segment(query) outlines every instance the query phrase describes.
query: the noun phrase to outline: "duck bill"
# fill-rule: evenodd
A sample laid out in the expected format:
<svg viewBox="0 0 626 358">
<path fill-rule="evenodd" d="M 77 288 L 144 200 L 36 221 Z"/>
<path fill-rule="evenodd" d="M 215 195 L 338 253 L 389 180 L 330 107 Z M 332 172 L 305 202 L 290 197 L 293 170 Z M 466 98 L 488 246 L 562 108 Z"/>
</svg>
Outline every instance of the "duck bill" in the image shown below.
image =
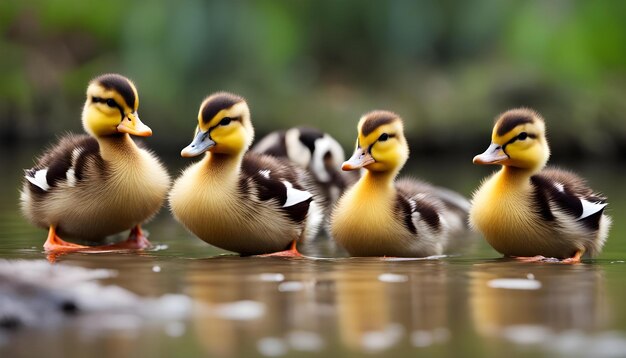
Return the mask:
<svg viewBox="0 0 626 358">
<path fill-rule="evenodd" d="M 365 152 L 362 148 L 357 148 L 351 158 L 350 158 L 342 164 L 342 170 L 347 171 L 356 170 L 364 167 L 370 164 L 375 163 L 375 160 L 370 153 Z"/>
<path fill-rule="evenodd" d="M 473 158 L 473 163 L 481 165 L 495 164 L 499 164 L 508 159 L 509 158 L 500 145 L 492 143 L 487 149 L 484 153 L 477 155 Z"/>
<path fill-rule="evenodd" d="M 211 139 L 209 133 L 198 130 L 196 135 L 191 143 L 181 151 L 181 157 L 194 157 L 203 153 L 215 146 L 216 142 Z"/>
<path fill-rule="evenodd" d="M 136 111 L 127 115 L 117 127 L 117 131 L 121 133 L 127 133 L 132 135 L 145 137 L 147 136 L 151 136 L 152 132 L 151 128 L 144 124 L 140 119 Z"/>
</svg>

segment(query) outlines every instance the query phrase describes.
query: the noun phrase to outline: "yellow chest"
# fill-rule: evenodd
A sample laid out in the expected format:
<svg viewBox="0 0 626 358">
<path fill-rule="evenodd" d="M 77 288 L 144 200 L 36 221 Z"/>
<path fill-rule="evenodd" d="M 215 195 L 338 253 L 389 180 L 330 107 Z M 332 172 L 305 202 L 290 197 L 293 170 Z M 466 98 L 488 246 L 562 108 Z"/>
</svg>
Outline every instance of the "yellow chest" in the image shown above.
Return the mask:
<svg viewBox="0 0 626 358">
<path fill-rule="evenodd" d="M 331 226 L 333 237 L 350 252 L 359 252 L 365 254 L 370 251 L 377 252 L 386 247 L 395 245 L 404 240 L 412 240 L 406 236 L 411 234 L 406 230 L 398 219 L 395 207 L 396 192 L 392 189 L 373 188 L 359 182 L 340 199 L 333 213 Z"/>
<path fill-rule="evenodd" d="M 140 151 L 138 154 L 138 160 L 126 161 L 119 161 L 110 163 L 111 167 L 110 176 L 106 182 L 106 186 L 116 187 L 118 191 L 123 191 L 122 196 L 126 198 L 132 198 L 136 200 L 147 200 L 154 196 L 158 196 L 163 199 L 169 186 L 169 175 L 158 160 L 146 152 Z"/>
<path fill-rule="evenodd" d="M 212 227 L 220 232 L 220 228 L 232 227 L 233 222 L 237 220 L 238 216 L 236 187 L 238 179 L 235 174 L 231 178 L 217 177 L 206 172 L 206 168 L 201 162 L 187 169 L 175 183 L 170 194 L 170 204 L 175 215 L 188 221 L 189 226 L 200 227 L 206 226 L 205 221 L 209 218 L 223 218 L 219 221 L 216 221 Z"/>
<path fill-rule="evenodd" d="M 537 249 L 544 243 L 551 238 L 552 233 L 548 227 L 533 208 L 533 194 L 530 181 L 511 181 L 503 177 L 502 173 L 496 173 L 484 183 L 474 195 L 470 212 L 470 222 L 472 226 L 480 231 L 491 246 L 499 252 L 507 255 L 520 256 L 533 255 L 533 251 Z"/>
</svg>

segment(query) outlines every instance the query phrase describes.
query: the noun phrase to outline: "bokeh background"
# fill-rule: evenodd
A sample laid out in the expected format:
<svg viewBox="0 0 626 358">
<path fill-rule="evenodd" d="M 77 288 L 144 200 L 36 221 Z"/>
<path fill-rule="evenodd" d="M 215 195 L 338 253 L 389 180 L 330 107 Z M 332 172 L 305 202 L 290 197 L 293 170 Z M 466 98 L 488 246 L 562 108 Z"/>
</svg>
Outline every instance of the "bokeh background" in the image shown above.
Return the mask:
<svg viewBox="0 0 626 358">
<path fill-rule="evenodd" d="M 119 72 L 135 80 L 140 94 L 140 117 L 155 130 L 148 143 L 160 153 L 177 153 L 191 138 L 200 101 L 211 92 L 222 90 L 237 92 L 249 100 L 258 137 L 272 130 L 304 124 L 318 127 L 334 135 L 348 150 L 352 146 L 358 116 L 375 108 L 395 110 L 405 119 L 413 157 L 453 156 L 465 162 L 488 145 L 492 122 L 496 114 L 515 106 L 529 106 L 541 112 L 547 120 L 554 156 L 560 160 L 615 161 L 626 155 L 626 1 L 404 1 L 240 1 L 166 0 L 144 1 L 111 0 L 104 2 L 65 0 L 0 1 L 0 136 L 4 149 L 48 143 L 64 131 L 81 131 L 80 116 L 87 81 L 102 72 Z"/>
<path fill-rule="evenodd" d="M 626 349 L 626 192 L 624 188 L 626 148 L 626 1 L 610 0 L 501 1 L 403 0 L 381 1 L 353 0 L 224 1 L 186 0 L 0 0 L 0 258 L 42 260 L 45 230 L 32 226 L 19 212 L 19 191 L 24 169 L 63 132 L 82 132 L 80 118 L 88 80 L 104 72 L 117 72 L 132 78 L 139 89 L 141 119 L 155 131 L 145 142 L 165 161 L 172 175 L 191 162 L 177 155 L 191 140 L 201 100 L 215 90 L 233 91 L 248 98 L 258 138 L 273 130 L 299 125 L 317 126 L 335 136 L 349 152 L 354 144 L 358 117 L 373 109 L 392 109 L 404 118 L 412 155 L 404 172 L 469 195 L 493 169 L 471 165 L 471 158 L 489 145 L 493 119 L 501 112 L 520 105 L 534 108 L 546 117 L 554 163 L 575 170 L 611 199 L 607 210 L 615 222 L 602 255 L 581 265 L 522 265 L 504 260 L 479 237 L 468 237 L 468 252 L 439 260 L 401 262 L 353 259 L 267 262 L 230 256 L 198 239 L 174 221 L 166 207 L 146 227 L 156 248 L 145 253 L 77 254 L 59 258 L 60 264 L 116 270 L 119 277 L 106 281 L 147 297 L 178 292 L 210 307 L 250 299 L 268 309 L 261 319 L 246 322 L 194 313 L 188 322 L 173 322 L 173 333 L 152 320 L 137 324 L 137 317 L 113 315 L 82 316 L 71 324 L 7 334 L 0 306 L 0 356 L 82 357 L 97 354 L 119 356 L 254 356 L 263 342 L 287 344 L 295 332 L 328 345 L 318 349 L 326 355 L 356 357 L 361 350 L 387 357 L 439 356 L 516 357 L 622 357 Z M 499 278 L 537 279 L 544 286 L 539 290 L 499 290 L 488 284 Z M 279 282 L 263 279 L 260 273 L 280 274 Z M 309 353 L 291 349 L 287 357 L 303 357 Z"/>
</svg>

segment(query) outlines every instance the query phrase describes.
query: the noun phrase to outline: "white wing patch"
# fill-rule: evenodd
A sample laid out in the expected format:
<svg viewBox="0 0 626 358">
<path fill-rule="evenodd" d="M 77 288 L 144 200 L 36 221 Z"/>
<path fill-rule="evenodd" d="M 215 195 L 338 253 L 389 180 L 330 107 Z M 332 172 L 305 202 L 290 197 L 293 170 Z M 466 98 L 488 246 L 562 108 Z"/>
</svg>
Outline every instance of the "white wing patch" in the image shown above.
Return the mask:
<svg viewBox="0 0 626 358">
<path fill-rule="evenodd" d="M 259 174 L 267 179 L 271 178 L 270 177 L 271 170 L 267 169 L 265 170 L 261 170 L 260 169 Z"/>
<path fill-rule="evenodd" d="M 291 183 L 287 181 L 283 180 L 282 182 L 285 186 L 287 190 L 287 198 L 285 203 L 282 207 L 289 207 L 305 201 L 311 198 L 312 194 L 306 191 L 295 189 Z"/>
<path fill-rule="evenodd" d="M 51 188 L 50 187 L 46 179 L 46 177 L 48 169 L 46 168 L 42 169 L 35 172 L 34 176 L 30 177 L 32 176 L 26 175 L 25 177 L 29 182 L 45 191 L 49 190 Z"/>
<path fill-rule="evenodd" d="M 75 171 L 74 168 L 71 168 L 67 170 L 66 175 L 67 182 L 70 187 L 74 187 L 76 184 L 77 179 L 75 175 Z"/>
<path fill-rule="evenodd" d="M 564 192 L 564 185 L 561 183 L 556 182 L 555 181 L 554 186 L 559 192 Z"/>
<path fill-rule="evenodd" d="M 77 159 L 79 158 L 83 151 L 83 148 L 79 147 L 77 147 L 72 151 L 71 160 L 71 165 L 73 168 L 76 164 Z"/>
<path fill-rule="evenodd" d="M 591 202 L 585 199 L 580 199 L 583 208 L 583 212 L 579 218 L 577 218 L 577 220 L 581 220 L 590 216 L 598 212 L 604 208 L 607 204 L 605 203 L 595 202 Z"/>
</svg>

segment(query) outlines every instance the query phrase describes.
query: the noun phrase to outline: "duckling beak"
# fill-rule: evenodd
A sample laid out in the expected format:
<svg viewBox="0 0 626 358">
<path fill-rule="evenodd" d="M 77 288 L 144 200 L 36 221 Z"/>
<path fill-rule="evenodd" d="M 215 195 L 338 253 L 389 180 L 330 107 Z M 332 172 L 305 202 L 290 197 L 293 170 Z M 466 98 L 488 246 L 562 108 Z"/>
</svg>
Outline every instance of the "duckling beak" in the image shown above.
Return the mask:
<svg viewBox="0 0 626 358">
<path fill-rule="evenodd" d="M 357 148 L 351 158 L 350 158 L 342 164 L 342 170 L 349 171 L 359 169 L 375 162 L 375 160 L 370 153 L 365 152 L 362 148 Z"/>
<path fill-rule="evenodd" d="M 211 139 L 208 131 L 204 132 L 199 130 L 192 142 L 186 147 L 181 151 L 181 157 L 193 157 L 201 154 L 205 152 L 211 148 L 217 143 Z"/>
<path fill-rule="evenodd" d="M 505 160 L 509 158 L 509 157 L 504 151 L 501 145 L 495 144 L 497 143 L 492 143 L 487 149 L 484 153 L 477 155 L 473 158 L 473 163 L 481 165 L 492 164 L 498 164 Z"/>
<path fill-rule="evenodd" d="M 141 122 L 141 121 L 136 111 L 127 115 L 117 127 L 117 131 L 122 133 L 126 133 L 137 136 L 152 136 L 152 130 L 148 126 Z"/>
</svg>

